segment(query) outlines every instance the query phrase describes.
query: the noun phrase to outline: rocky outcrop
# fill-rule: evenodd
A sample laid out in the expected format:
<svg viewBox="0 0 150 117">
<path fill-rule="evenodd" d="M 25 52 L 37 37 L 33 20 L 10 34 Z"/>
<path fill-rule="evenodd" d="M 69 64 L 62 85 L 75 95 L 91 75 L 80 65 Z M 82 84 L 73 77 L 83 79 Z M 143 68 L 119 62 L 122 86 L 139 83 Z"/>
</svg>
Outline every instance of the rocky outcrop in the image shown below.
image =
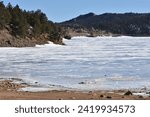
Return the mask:
<svg viewBox="0 0 150 117">
<path fill-rule="evenodd" d="M 64 43 L 62 38 L 60 38 L 53 40 L 54 39 L 50 39 L 48 40 L 54 43 L 54 44 L 65 45 L 65 43 Z"/>
<path fill-rule="evenodd" d="M 50 40 L 48 34 L 42 34 L 38 37 L 31 37 L 33 36 L 22 38 L 18 36 L 14 37 L 16 36 L 12 36 L 10 32 L 6 29 L 2 30 L 0 30 L 0 47 L 33 47 L 38 44 L 39 45 L 40 45 L 48 43 L 48 41 L 51 41 L 51 39 Z M 63 45 L 64 44 L 61 38 L 57 39 L 56 41 L 52 41 L 52 42 L 56 44 L 59 44 Z"/>
</svg>

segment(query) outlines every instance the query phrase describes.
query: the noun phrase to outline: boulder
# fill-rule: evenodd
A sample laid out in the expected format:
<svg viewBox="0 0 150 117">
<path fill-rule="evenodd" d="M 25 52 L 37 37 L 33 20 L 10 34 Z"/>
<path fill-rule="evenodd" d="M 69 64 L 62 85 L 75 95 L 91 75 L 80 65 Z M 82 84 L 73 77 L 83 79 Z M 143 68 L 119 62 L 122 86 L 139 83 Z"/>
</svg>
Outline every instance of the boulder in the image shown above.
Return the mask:
<svg viewBox="0 0 150 117">
<path fill-rule="evenodd" d="M 69 35 L 65 35 L 64 38 L 70 40 L 71 38 L 71 36 Z"/>
<path fill-rule="evenodd" d="M 130 96 L 128 95 L 133 95 L 131 91 L 128 90 L 124 95 Z"/>
</svg>

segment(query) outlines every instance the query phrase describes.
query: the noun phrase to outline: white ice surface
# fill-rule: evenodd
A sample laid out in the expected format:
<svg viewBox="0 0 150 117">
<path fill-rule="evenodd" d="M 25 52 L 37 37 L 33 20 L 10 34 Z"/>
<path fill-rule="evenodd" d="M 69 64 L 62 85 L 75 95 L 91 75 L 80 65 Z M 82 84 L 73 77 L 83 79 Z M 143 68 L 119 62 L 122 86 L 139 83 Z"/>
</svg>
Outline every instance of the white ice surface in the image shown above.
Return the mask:
<svg viewBox="0 0 150 117">
<path fill-rule="evenodd" d="M 144 96 L 145 97 L 150 96 L 150 94 L 147 94 L 144 92 L 140 93 L 133 93 L 133 95 L 140 96 Z"/>
<path fill-rule="evenodd" d="M 38 82 L 39 84 L 48 86 L 51 85 L 87 90 L 110 89 L 131 88 L 135 88 L 150 87 L 150 37 L 128 37 L 124 36 L 122 37 L 99 37 L 95 38 L 85 37 L 75 37 L 70 40 L 64 40 L 67 46 L 55 45 L 51 43 L 44 45 L 37 45 L 36 47 L 24 48 L 0 48 L 0 78 L 21 78 L 24 80 L 34 82 Z"/>
</svg>

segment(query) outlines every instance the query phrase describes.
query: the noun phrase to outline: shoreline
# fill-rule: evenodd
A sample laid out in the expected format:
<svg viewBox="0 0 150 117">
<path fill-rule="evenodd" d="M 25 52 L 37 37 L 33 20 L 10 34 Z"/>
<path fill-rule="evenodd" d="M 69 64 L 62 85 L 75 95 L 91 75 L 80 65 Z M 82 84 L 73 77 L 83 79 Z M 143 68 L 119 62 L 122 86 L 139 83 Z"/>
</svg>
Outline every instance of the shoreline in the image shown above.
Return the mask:
<svg viewBox="0 0 150 117">
<path fill-rule="evenodd" d="M 36 92 L 24 91 L 17 91 L 21 88 L 28 87 L 29 85 L 25 83 L 19 84 L 21 83 L 16 83 L 12 80 L 8 79 L 9 80 L 3 80 L 5 79 L 1 80 L 0 81 L 0 100 L 150 100 L 150 91 L 148 95 L 148 92 L 147 95 L 142 95 L 141 94 L 144 94 L 141 92 L 142 93 L 139 92 L 127 90 L 106 90 L 92 91 L 84 92 L 86 91 L 68 90 L 59 90 L 41 91 Z"/>
<path fill-rule="evenodd" d="M 82 35 L 77 35 L 75 36 L 71 36 L 71 39 L 63 38 L 64 39 L 71 40 L 73 38 L 106 38 L 104 37 L 109 38 L 119 38 L 123 37 L 132 38 L 149 38 L 150 36 L 137 36 L 123 35 L 116 36 L 112 35 L 99 35 L 91 37 L 90 36 Z"/>
</svg>

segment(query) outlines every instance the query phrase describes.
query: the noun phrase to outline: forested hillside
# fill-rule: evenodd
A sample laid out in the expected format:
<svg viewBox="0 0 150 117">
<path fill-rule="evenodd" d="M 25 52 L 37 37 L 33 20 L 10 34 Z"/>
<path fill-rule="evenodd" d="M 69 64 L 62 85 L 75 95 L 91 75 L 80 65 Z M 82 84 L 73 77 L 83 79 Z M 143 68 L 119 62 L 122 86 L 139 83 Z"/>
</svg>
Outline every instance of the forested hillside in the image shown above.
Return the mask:
<svg viewBox="0 0 150 117">
<path fill-rule="evenodd" d="M 94 32 L 102 32 L 104 32 L 100 34 L 106 33 L 104 34 L 108 33 L 120 35 L 140 36 L 150 36 L 150 13 L 126 13 L 122 14 L 112 13 L 106 13 L 101 15 L 97 15 L 93 13 L 88 13 L 90 14 L 81 15 L 75 18 L 65 22 L 60 23 L 60 25 L 67 29 L 72 29 L 78 31 L 82 31 L 80 32 L 86 31 L 91 33 Z"/>
<path fill-rule="evenodd" d="M 61 28 L 57 26 L 51 21 L 49 21 L 46 15 L 41 10 L 31 11 L 22 10 L 18 5 L 14 6 L 13 7 L 10 3 L 6 6 L 2 3 L 4 2 L 0 2 L 0 46 L 33 46 L 36 44 L 43 44 L 48 42 L 46 41 L 51 41 L 57 44 L 62 44 L 61 32 Z"/>
</svg>

